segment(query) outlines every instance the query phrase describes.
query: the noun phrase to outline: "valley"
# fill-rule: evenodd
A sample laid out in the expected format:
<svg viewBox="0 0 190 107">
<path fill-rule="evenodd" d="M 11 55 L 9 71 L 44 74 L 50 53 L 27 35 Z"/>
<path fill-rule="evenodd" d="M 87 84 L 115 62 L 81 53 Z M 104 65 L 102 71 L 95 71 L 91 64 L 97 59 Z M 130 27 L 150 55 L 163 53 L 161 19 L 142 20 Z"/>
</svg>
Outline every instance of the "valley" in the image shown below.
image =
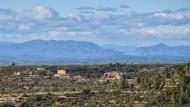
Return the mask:
<svg viewBox="0 0 190 107">
<path fill-rule="evenodd" d="M 30 107 L 34 106 L 51 107 L 79 107 L 77 106 L 92 107 L 96 106 L 103 107 L 150 107 L 148 106 L 156 107 L 163 106 L 169 107 L 171 106 L 188 107 L 190 103 L 190 63 L 178 64 L 129 64 L 112 63 L 108 64 L 103 64 L 81 65 L 17 65 L 13 64 L 8 66 L 0 66 L 0 91 L 1 95 L 0 100 L 0 107 L 15 107 Z"/>
</svg>

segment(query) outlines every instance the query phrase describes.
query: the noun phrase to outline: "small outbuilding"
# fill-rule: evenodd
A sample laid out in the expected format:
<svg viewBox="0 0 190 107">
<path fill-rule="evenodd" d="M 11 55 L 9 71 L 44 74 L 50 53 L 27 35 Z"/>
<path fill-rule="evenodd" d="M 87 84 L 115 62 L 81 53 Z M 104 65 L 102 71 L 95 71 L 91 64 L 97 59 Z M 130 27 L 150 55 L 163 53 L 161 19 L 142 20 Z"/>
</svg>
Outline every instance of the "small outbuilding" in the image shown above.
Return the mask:
<svg viewBox="0 0 190 107">
<path fill-rule="evenodd" d="M 58 77 L 69 77 L 67 74 L 66 70 L 62 69 L 57 69 L 57 73 L 53 76 Z"/>
</svg>

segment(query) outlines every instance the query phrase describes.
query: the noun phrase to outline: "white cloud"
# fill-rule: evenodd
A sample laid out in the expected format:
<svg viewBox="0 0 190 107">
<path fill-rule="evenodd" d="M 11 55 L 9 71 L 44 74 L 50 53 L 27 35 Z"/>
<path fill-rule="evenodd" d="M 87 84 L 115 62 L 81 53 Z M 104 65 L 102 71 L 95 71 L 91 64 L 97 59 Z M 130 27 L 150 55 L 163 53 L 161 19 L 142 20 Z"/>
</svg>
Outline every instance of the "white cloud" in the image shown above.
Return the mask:
<svg viewBox="0 0 190 107">
<path fill-rule="evenodd" d="M 21 24 L 18 26 L 18 30 L 22 32 L 22 31 L 26 32 L 24 31 L 28 31 L 32 29 L 33 24 L 31 23 L 24 23 L 26 24 Z"/>
<path fill-rule="evenodd" d="M 143 27 L 144 25 L 144 23 L 137 23 L 137 27 Z"/>
<path fill-rule="evenodd" d="M 97 21 L 109 18 L 109 15 L 106 14 L 101 12 L 95 12 L 93 15 L 94 19 L 98 20 Z"/>
<path fill-rule="evenodd" d="M 50 9 L 43 7 L 39 6 L 34 7 L 32 10 L 35 14 L 35 17 L 34 15 L 35 19 L 40 20 L 47 19 L 51 19 L 54 15 L 54 14 Z"/>
<path fill-rule="evenodd" d="M 184 33 L 190 35 L 190 28 L 185 28 L 184 31 Z"/>
<path fill-rule="evenodd" d="M 82 21 L 81 17 L 79 15 L 72 13 L 70 14 L 65 18 L 67 18 L 73 20 L 75 20 L 79 22 Z"/>
<path fill-rule="evenodd" d="M 183 19 L 184 17 L 184 15 L 180 13 L 176 14 L 176 19 L 179 20 Z"/>
<path fill-rule="evenodd" d="M 155 29 L 146 29 L 144 32 L 145 34 L 150 35 L 160 35 L 161 33 L 159 30 Z"/>
<path fill-rule="evenodd" d="M 9 20 L 14 20 L 14 19 L 16 15 L 15 11 L 7 9 L 0 9 L 0 20 L 6 20 L 4 21 Z"/>
<path fill-rule="evenodd" d="M 156 17 L 167 17 L 169 15 L 167 13 L 157 12 L 159 13 L 155 13 L 151 16 Z"/>
<path fill-rule="evenodd" d="M 19 35 L 19 39 L 23 36 L 26 40 L 28 34 L 30 38 L 37 39 L 49 38 L 54 39 L 54 38 L 59 39 L 75 39 L 83 40 L 85 37 L 85 40 L 98 40 L 102 43 L 104 41 L 117 42 L 123 41 L 123 43 L 131 41 L 141 42 L 143 40 L 147 39 L 147 41 L 154 41 L 154 39 L 161 40 L 172 41 L 172 39 L 184 39 L 187 41 L 189 38 L 190 32 L 189 28 L 190 22 L 190 10 L 171 11 L 159 11 L 147 13 L 139 13 L 131 10 L 120 13 L 115 12 L 115 13 L 97 10 L 94 8 L 92 13 L 87 15 L 78 13 L 71 13 L 62 17 L 58 13 L 51 9 L 39 6 L 29 10 L 12 10 L 0 9 L 0 34 L 5 35 Z M 83 6 L 84 10 L 89 8 L 91 11 L 90 7 L 84 7 Z M 106 10 L 111 8 L 103 8 Z M 12 36 L 6 36 L 8 37 L 13 38 Z M 29 35 L 34 35 L 30 37 Z M 99 42 L 95 41 L 93 42 Z"/>
<path fill-rule="evenodd" d="M 61 36 L 63 33 L 59 31 L 52 31 L 48 32 L 48 35 L 52 37 L 54 37 Z"/>
</svg>

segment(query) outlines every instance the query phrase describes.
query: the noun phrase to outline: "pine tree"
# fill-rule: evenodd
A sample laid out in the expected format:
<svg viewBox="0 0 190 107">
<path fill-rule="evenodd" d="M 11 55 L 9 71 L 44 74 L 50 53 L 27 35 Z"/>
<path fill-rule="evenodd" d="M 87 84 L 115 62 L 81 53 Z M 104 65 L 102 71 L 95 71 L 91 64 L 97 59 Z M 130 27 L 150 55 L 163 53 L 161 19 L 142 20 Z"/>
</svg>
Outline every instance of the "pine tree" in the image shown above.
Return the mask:
<svg viewBox="0 0 190 107">
<path fill-rule="evenodd" d="M 125 76 L 123 75 L 121 80 L 120 81 L 120 86 L 119 84 L 121 90 L 122 89 L 128 88 L 128 81 L 127 81 Z"/>
</svg>

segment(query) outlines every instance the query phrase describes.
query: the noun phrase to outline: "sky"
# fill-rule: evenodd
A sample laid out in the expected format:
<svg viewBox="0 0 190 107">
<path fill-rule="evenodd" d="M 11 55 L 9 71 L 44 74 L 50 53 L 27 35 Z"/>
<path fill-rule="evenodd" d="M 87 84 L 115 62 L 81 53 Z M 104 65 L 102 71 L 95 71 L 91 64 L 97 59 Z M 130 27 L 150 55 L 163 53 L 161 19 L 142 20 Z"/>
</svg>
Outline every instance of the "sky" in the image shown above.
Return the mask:
<svg viewBox="0 0 190 107">
<path fill-rule="evenodd" d="M 155 45 L 153 44 L 164 43 L 170 45 L 190 45 L 190 0 L 0 0 L 0 41 L 21 42 L 28 41 L 36 39 L 49 40 L 68 40 L 89 41 L 101 45 L 107 44 L 122 45 L 144 46 Z"/>
</svg>

